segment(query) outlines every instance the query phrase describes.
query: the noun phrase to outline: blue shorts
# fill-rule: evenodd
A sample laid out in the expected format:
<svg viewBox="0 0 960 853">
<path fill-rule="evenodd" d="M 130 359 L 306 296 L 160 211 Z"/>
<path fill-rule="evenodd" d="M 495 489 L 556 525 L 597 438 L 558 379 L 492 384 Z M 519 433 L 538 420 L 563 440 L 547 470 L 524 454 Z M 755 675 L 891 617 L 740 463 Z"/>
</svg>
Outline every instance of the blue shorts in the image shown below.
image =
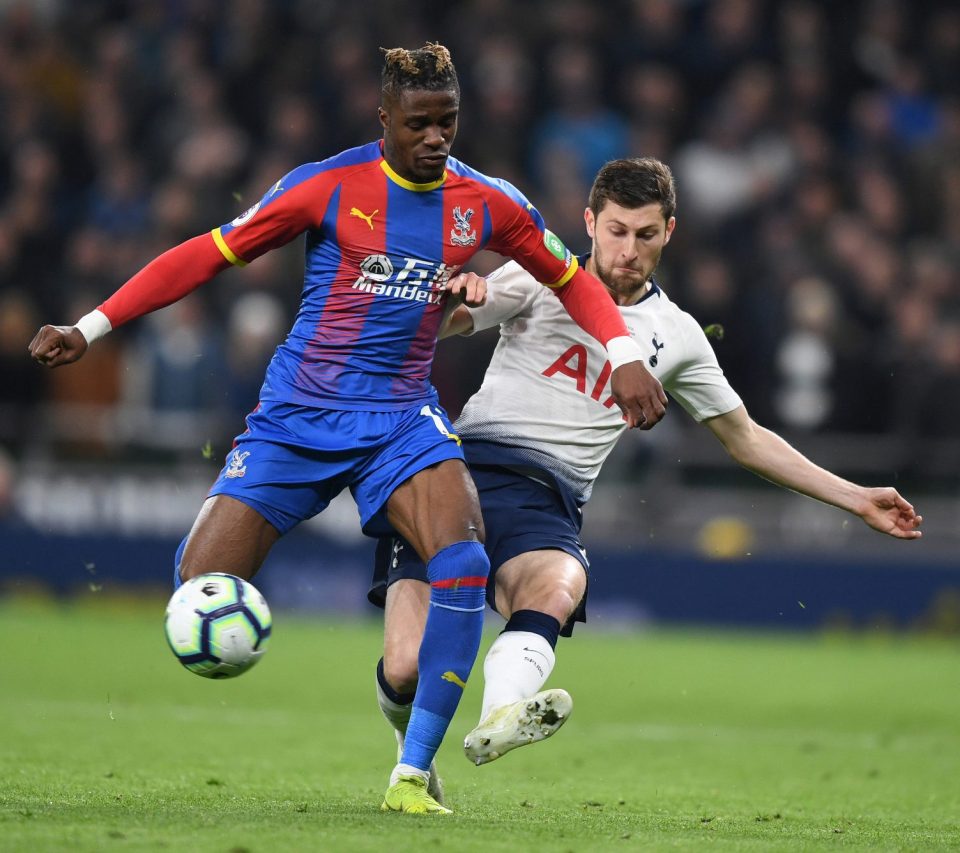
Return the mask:
<svg viewBox="0 0 960 853">
<path fill-rule="evenodd" d="M 478 491 L 486 533 L 485 546 L 491 565 L 486 594 L 488 604 L 496 611 L 495 578 L 498 568 L 512 558 L 529 551 L 555 549 L 571 555 L 583 565 L 585 572 L 589 573 L 589 562 L 579 537 L 581 522 L 579 508 L 561 492 L 530 477 L 499 466 L 472 464 L 470 470 Z M 382 608 L 385 604 L 387 587 L 398 579 L 427 580 L 426 568 L 412 547 L 399 537 L 388 536 L 380 539 L 376 553 L 372 584 L 368 594 L 369 601 Z M 573 623 L 586 621 L 586 594 L 560 633 L 568 636 L 572 633 Z"/>
<path fill-rule="evenodd" d="M 318 409 L 288 403 L 264 402 L 246 418 L 247 430 L 238 437 L 208 495 L 229 495 L 256 510 L 283 535 L 301 521 L 319 514 L 344 488 L 349 488 L 358 506 L 363 532 L 371 536 L 389 535 L 392 531 L 386 520 L 386 502 L 396 488 L 422 469 L 449 459 L 464 459 L 460 443 L 446 414 L 434 401 L 428 400 L 399 411 L 377 412 Z"/>
</svg>

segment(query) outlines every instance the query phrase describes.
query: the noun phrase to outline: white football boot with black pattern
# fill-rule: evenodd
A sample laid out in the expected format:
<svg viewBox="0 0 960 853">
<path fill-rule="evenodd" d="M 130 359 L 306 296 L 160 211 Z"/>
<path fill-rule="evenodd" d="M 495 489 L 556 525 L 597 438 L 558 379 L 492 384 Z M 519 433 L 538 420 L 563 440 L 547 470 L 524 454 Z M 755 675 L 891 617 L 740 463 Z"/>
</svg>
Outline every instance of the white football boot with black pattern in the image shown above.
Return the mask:
<svg viewBox="0 0 960 853">
<path fill-rule="evenodd" d="M 515 748 L 541 741 L 551 736 L 566 722 L 572 711 L 572 697 L 564 690 L 555 688 L 542 691 L 527 699 L 521 700 L 493 709 L 481 723 L 467 735 L 463 745 L 466 758 L 478 766 L 495 760 Z"/>
</svg>

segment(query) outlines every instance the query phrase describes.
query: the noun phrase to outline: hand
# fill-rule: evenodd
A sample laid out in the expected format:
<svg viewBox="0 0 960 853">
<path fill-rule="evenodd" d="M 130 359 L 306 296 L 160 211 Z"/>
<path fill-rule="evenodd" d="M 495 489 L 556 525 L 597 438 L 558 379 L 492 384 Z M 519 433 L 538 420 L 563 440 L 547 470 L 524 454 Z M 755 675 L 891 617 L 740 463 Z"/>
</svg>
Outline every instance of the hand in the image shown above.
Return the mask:
<svg viewBox="0 0 960 853">
<path fill-rule="evenodd" d="M 478 307 L 483 305 L 486 300 L 487 284 L 486 279 L 472 272 L 459 274 L 448 281 L 445 289 L 454 296 L 458 297 L 463 305 L 470 307 Z"/>
<path fill-rule="evenodd" d="M 630 428 L 651 429 L 664 415 L 668 399 L 659 380 L 648 371 L 642 360 L 626 362 L 612 372 L 611 387 L 612 393 Z"/>
<path fill-rule="evenodd" d="M 923 518 L 915 512 L 914 507 L 890 487 L 866 488 L 866 504 L 857 514 L 873 529 L 897 538 L 906 539 L 918 539 L 923 535 L 919 529 Z"/>
<path fill-rule="evenodd" d="M 87 341 L 81 332 L 74 326 L 57 326 L 45 325 L 40 329 L 31 342 L 28 349 L 32 358 L 40 364 L 52 368 L 77 361 L 86 351 L 88 347 Z"/>
</svg>

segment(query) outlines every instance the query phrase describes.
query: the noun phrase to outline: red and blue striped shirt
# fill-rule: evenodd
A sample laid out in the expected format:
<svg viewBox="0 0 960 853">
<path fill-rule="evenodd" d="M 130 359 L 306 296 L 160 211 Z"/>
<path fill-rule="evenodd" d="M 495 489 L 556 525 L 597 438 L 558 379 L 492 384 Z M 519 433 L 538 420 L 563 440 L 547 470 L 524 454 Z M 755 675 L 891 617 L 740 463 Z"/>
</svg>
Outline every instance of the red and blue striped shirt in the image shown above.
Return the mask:
<svg viewBox="0 0 960 853">
<path fill-rule="evenodd" d="M 386 163 L 380 141 L 345 151 L 324 161 L 300 166 L 281 179 L 250 210 L 211 233 L 226 260 L 241 265 L 306 233 L 303 297 L 294 325 L 269 367 L 260 398 L 338 409 L 385 410 L 400 408 L 435 395 L 429 378 L 446 297 L 443 287 L 480 249 L 488 248 L 517 260 L 539 280 L 559 287 L 576 272 L 577 262 L 544 227 L 543 219 L 519 191 L 506 182 L 489 178 L 450 157 L 444 175 L 434 183 L 416 184 L 401 177 Z"/>
</svg>

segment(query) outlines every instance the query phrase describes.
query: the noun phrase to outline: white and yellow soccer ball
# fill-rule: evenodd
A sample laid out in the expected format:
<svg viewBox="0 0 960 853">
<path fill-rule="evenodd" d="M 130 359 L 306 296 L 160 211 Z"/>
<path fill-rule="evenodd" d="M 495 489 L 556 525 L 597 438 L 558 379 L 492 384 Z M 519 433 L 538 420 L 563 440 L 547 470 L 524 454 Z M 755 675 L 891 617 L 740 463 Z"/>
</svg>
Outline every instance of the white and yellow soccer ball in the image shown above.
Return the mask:
<svg viewBox="0 0 960 853">
<path fill-rule="evenodd" d="M 165 635 L 173 653 L 185 668 L 203 677 L 220 679 L 237 676 L 251 668 L 265 653 L 272 627 L 272 617 L 265 598 L 252 584 L 238 577 L 224 573 L 208 573 L 196 577 L 182 584 L 171 597 L 165 613 Z"/>
</svg>

